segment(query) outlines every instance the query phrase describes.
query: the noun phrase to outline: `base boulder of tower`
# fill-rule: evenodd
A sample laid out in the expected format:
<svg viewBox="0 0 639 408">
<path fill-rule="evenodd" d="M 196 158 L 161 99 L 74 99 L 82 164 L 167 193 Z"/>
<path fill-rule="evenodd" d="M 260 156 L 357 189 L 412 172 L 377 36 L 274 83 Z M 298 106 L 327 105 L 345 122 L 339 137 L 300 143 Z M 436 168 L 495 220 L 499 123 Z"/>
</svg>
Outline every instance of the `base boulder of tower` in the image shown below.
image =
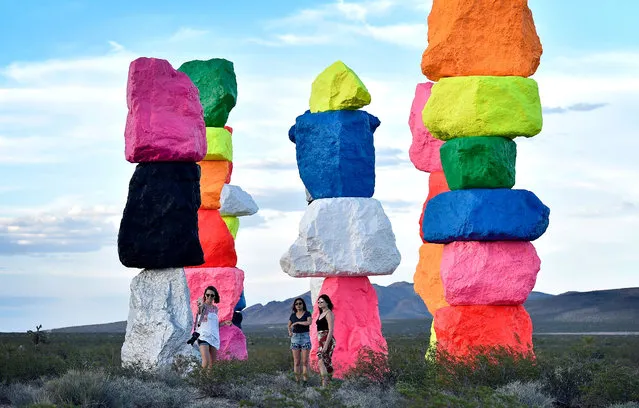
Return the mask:
<svg viewBox="0 0 639 408">
<path fill-rule="evenodd" d="M 385 357 L 387 353 L 387 344 L 381 330 L 381 322 L 379 314 L 377 294 L 367 277 L 331 277 L 324 280 L 320 293 L 328 295 L 334 305 L 333 310 L 335 317 L 334 329 L 335 347 L 332 358 L 335 377 L 340 378 L 356 366 L 359 357 L 366 357 L 369 352 Z M 311 329 L 312 350 L 310 355 L 312 368 L 317 369 L 318 365 L 317 348 L 318 350 L 317 332 L 315 322 L 319 316 L 319 308 L 314 308 Z"/>
<path fill-rule="evenodd" d="M 185 343 L 190 338 L 193 322 L 189 302 L 189 291 L 186 281 L 184 271 L 181 267 L 172 269 L 145 270 L 131 280 L 131 289 L 130 306 L 125 338 L 121 352 L 122 366 L 137 366 L 147 369 L 170 366 L 176 357 L 192 355 L 191 347 Z"/>
</svg>

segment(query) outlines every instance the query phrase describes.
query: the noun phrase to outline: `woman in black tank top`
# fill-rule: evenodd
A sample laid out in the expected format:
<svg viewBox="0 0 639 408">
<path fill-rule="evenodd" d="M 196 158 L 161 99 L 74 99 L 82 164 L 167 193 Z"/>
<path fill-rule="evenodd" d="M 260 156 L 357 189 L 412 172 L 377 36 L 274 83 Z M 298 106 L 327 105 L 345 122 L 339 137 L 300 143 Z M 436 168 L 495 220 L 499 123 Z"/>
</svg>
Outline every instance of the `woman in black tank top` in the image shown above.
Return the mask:
<svg viewBox="0 0 639 408">
<path fill-rule="evenodd" d="M 327 386 L 330 380 L 330 375 L 333 371 L 332 362 L 332 356 L 335 346 L 335 341 L 333 335 L 334 324 L 333 305 L 330 299 L 326 294 L 321 294 L 318 299 L 317 304 L 320 313 L 316 323 L 318 339 L 318 349 L 317 353 L 318 359 L 318 365 L 320 370 L 322 386 Z"/>
</svg>

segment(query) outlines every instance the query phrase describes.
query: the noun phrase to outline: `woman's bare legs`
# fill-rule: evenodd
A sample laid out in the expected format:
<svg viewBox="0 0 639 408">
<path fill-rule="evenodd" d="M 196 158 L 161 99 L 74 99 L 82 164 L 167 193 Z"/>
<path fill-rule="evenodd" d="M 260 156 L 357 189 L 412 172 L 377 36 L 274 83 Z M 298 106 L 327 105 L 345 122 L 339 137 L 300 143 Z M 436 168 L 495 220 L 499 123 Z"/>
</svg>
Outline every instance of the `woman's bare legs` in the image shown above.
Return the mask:
<svg viewBox="0 0 639 408">
<path fill-rule="evenodd" d="M 199 348 L 202 359 L 202 368 L 206 368 L 210 366 L 212 362 L 213 361 L 209 361 L 211 358 L 209 351 L 209 347 L 210 348 L 208 344 L 202 344 L 198 346 L 200 347 Z"/>
<path fill-rule="evenodd" d="M 302 371 L 303 381 L 308 381 L 309 363 L 309 356 L 310 350 L 306 350 L 302 349 L 300 355 L 301 353 L 301 359 Z"/>
<path fill-rule="evenodd" d="M 329 381 L 329 375 L 325 366 L 322 360 L 323 359 L 319 359 L 318 362 L 321 378 L 321 385 L 324 387 L 328 385 Z"/>
<path fill-rule="evenodd" d="M 300 377 L 300 350 L 298 349 L 291 349 L 292 353 L 294 362 L 294 367 L 295 381 L 299 383 Z"/>
</svg>

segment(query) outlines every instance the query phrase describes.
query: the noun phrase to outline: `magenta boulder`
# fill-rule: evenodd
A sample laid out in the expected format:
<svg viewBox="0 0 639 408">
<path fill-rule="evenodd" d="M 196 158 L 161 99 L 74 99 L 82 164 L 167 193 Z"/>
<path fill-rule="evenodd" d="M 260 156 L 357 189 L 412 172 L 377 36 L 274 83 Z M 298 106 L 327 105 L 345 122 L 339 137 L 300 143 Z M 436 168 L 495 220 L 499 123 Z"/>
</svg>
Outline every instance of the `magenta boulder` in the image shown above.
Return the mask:
<svg viewBox="0 0 639 408">
<path fill-rule="evenodd" d="M 248 356 L 246 338 L 241 329 L 233 325 L 224 325 L 220 327 L 220 348 L 217 355 L 219 360 L 247 360 Z"/>
<path fill-rule="evenodd" d="M 133 163 L 177 161 L 197 162 L 205 158 L 207 147 L 203 111 L 200 103 L 198 90 L 186 74 L 176 71 L 167 60 L 141 57 L 131 62 L 128 75 L 127 96 L 128 113 L 125 131 L 125 152 L 126 160 Z"/>
</svg>

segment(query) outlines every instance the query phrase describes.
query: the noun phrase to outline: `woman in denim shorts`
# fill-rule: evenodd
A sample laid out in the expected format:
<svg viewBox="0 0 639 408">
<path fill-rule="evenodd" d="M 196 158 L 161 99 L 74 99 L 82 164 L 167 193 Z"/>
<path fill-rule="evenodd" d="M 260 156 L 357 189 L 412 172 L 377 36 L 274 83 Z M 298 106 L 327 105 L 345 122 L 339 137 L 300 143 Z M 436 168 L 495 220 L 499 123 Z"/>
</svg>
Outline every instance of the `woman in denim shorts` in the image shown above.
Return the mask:
<svg viewBox="0 0 639 408">
<path fill-rule="evenodd" d="M 292 310 L 288 323 L 288 332 L 291 339 L 291 347 L 294 363 L 294 371 L 296 383 L 300 381 L 300 371 L 305 384 L 308 380 L 309 362 L 309 355 L 311 347 L 311 343 L 309 330 L 312 321 L 312 317 L 310 313 L 307 309 L 305 301 L 301 298 L 296 298 L 293 303 Z"/>
</svg>

